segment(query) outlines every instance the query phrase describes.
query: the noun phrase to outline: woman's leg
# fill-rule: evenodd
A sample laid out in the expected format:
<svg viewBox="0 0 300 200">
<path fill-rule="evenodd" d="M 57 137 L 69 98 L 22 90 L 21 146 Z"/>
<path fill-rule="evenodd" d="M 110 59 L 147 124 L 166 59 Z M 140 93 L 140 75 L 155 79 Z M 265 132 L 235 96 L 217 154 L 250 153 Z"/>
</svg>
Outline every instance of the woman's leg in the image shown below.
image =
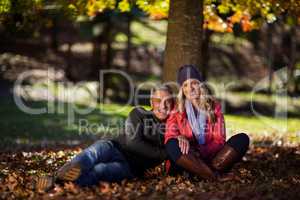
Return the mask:
<svg viewBox="0 0 300 200">
<path fill-rule="evenodd" d="M 193 155 L 189 153 L 190 154 L 182 154 L 177 139 L 170 139 L 166 144 L 166 149 L 169 156 L 174 163 L 190 172 L 191 172 L 203 178 L 208 179 L 214 179 L 216 178 L 213 172 L 206 164 L 206 163 L 199 158 L 197 158 Z"/>
<path fill-rule="evenodd" d="M 246 153 L 249 147 L 249 144 L 250 140 L 247 134 L 243 133 L 240 133 L 233 136 L 228 140 L 224 146 L 217 154 L 213 159 L 212 162 L 212 167 L 218 171 L 224 171 L 230 169 L 235 163 L 239 162 Z"/>
</svg>

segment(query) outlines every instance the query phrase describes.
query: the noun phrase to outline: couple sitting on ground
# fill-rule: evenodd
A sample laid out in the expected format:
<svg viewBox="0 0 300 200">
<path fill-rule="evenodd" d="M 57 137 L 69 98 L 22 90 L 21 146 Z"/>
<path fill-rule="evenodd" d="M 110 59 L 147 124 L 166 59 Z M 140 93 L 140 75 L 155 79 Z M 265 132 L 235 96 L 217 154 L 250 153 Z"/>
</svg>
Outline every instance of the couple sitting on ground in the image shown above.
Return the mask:
<svg viewBox="0 0 300 200">
<path fill-rule="evenodd" d="M 177 76 L 177 81 L 180 87 L 176 102 L 173 96 L 172 90 L 166 85 L 158 86 L 151 91 L 151 105 L 152 109 L 148 111 L 138 106 L 132 110 L 126 120 L 124 131 L 115 138 L 108 140 L 100 140 L 82 151 L 69 162 L 62 166 L 53 177 L 41 177 L 37 179 L 36 186 L 38 190 L 46 190 L 51 189 L 55 182 L 68 181 L 72 181 L 81 186 L 89 186 L 97 184 L 99 181 L 116 182 L 126 179 L 130 179 L 143 176 L 145 171 L 158 165 L 166 160 L 166 170 L 169 175 L 173 175 L 185 171 L 207 180 L 226 180 L 226 172 L 245 155 L 249 145 L 249 137 L 243 133 L 236 134 L 226 141 L 224 118 L 221 110 L 221 106 L 209 93 L 208 89 L 205 85 L 199 72 L 193 65 L 184 65 L 179 70 Z M 235 176 L 227 176 L 227 181 Z"/>
</svg>

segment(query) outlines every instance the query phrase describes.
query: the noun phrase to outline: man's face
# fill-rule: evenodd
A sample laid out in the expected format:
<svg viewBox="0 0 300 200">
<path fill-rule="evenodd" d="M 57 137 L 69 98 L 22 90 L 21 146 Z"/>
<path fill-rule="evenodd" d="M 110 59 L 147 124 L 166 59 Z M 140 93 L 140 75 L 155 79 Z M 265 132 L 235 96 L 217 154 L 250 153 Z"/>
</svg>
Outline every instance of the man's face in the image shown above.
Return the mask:
<svg viewBox="0 0 300 200">
<path fill-rule="evenodd" d="M 157 90 L 153 95 L 151 99 L 151 104 L 153 112 L 157 118 L 163 121 L 164 120 L 166 120 L 170 113 L 174 104 L 173 99 L 170 93 L 166 91 L 162 90 Z"/>
</svg>

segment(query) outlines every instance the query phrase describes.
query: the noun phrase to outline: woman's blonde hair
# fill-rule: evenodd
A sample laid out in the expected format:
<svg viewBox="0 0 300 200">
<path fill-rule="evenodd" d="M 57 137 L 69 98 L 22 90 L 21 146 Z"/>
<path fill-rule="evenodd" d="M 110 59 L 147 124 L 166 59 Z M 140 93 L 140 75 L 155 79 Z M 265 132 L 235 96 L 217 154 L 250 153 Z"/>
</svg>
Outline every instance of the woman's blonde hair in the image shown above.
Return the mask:
<svg viewBox="0 0 300 200">
<path fill-rule="evenodd" d="M 215 123 L 216 121 L 216 117 L 214 113 L 215 105 L 215 99 L 211 93 L 211 92 L 207 86 L 203 83 L 200 83 L 200 88 L 199 86 L 200 91 L 200 95 L 199 108 L 202 110 L 206 111 L 207 114 L 211 122 Z M 177 96 L 177 106 L 180 113 L 185 112 L 185 104 L 186 98 L 183 91 L 183 85 L 182 85 L 179 90 L 179 92 Z"/>
</svg>

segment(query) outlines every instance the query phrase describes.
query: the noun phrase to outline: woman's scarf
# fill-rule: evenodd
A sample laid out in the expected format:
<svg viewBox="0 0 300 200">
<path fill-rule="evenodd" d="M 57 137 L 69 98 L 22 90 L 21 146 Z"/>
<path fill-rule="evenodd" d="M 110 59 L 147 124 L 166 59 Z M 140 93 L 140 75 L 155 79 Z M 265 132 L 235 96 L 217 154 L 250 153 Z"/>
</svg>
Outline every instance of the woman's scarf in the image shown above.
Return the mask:
<svg viewBox="0 0 300 200">
<path fill-rule="evenodd" d="M 185 103 L 186 115 L 187 113 L 188 120 L 194 134 L 199 144 L 205 144 L 205 135 L 206 119 L 206 115 L 205 111 L 201 110 L 199 111 L 193 108 L 193 107 L 192 103 L 188 100 L 186 100 Z M 197 115 L 194 114 L 197 113 Z"/>
</svg>

